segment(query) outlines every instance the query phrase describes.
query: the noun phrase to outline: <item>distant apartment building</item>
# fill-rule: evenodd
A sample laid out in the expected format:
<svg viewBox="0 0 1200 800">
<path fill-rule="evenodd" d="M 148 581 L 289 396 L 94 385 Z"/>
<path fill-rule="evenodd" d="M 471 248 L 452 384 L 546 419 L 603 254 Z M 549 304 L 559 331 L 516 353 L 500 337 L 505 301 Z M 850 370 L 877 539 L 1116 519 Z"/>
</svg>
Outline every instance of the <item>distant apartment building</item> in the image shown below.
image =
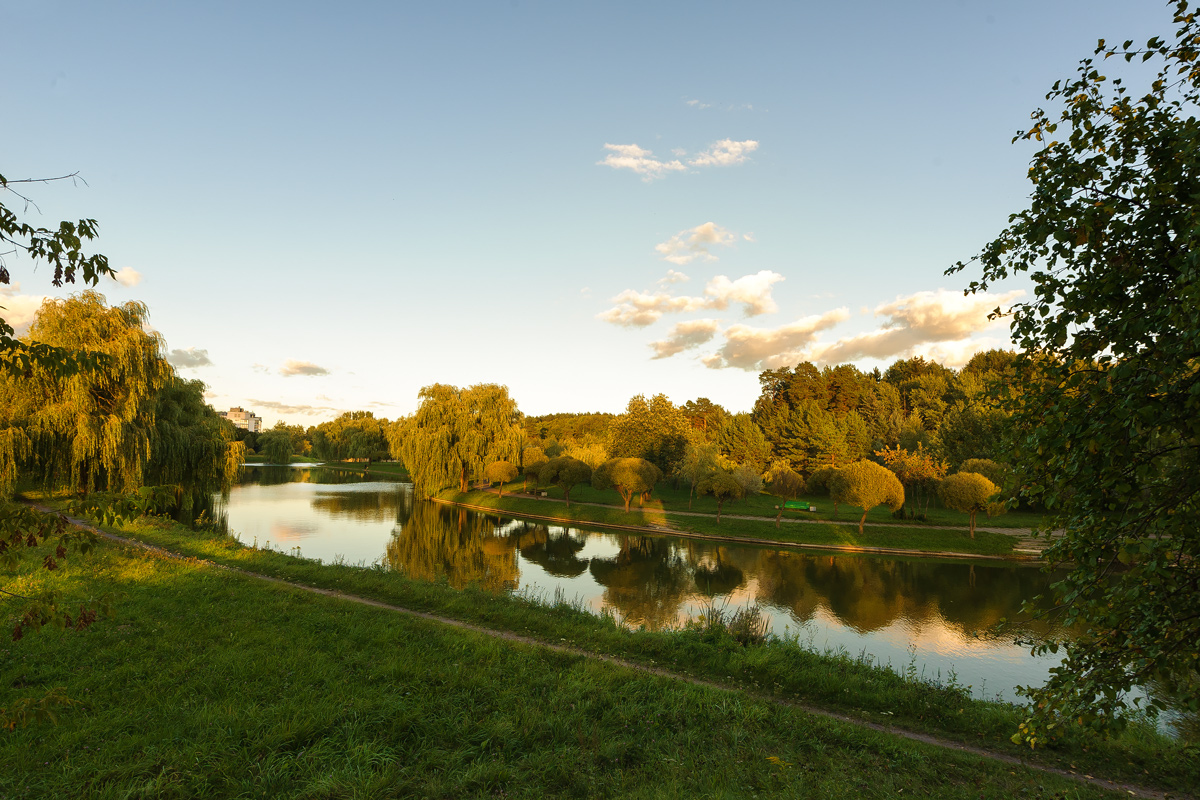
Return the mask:
<svg viewBox="0 0 1200 800">
<path fill-rule="evenodd" d="M 260 432 L 262 425 L 262 419 L 252 412 L 246 410 L 241 407 L 233 407 L 227 412 L 219 412 L 220 415 L 231 422 L 236 426 L 254 433 Z"/>
</svg>

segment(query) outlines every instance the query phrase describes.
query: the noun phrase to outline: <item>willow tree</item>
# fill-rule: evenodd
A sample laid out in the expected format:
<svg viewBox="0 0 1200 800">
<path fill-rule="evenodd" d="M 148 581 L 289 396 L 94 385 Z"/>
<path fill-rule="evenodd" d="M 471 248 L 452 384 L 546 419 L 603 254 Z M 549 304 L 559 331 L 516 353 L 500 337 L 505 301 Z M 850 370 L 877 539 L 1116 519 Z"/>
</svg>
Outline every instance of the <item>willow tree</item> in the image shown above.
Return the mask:
<svg viewBox="0 0 1200 800">
<path fill-rule="evenodd" d="M 175 377 L 164 356 L 161 339 L 148 331 L 148 313 L 143 303 L 131 302 L 110 308 L 101 294 L 91 290 L 63 300 L 46 300 L 28 333 L 29 342 L 102 356 L 102 366 L 62 375 L 56 370 L 35 363 L 23 377 L 6 376 L 2 393 L 7 424 L 23 428 L 44 479 L 53 484 L 64 485 L 81 494 L 96 490 L 131 492 L 143 485 L 144 467 L 150 459 L 158 395 Z"/>
<path fill-rule="evenodd" d="M 507 387 L 495 384 L 481 384 L 465 388 L 436 384 L 420 389 L 420 405 L 414 415 L 405 422 L 400 440 L 400 454 L 418 489 L 428 496 L 455 485 L 461 493 L 468 490 L 470 476 L 481 472 L 486 464 L 499 460 L 518 461 L 523 440 L 520 414 L 516 402 L 509 396 Z"/>
</svg>

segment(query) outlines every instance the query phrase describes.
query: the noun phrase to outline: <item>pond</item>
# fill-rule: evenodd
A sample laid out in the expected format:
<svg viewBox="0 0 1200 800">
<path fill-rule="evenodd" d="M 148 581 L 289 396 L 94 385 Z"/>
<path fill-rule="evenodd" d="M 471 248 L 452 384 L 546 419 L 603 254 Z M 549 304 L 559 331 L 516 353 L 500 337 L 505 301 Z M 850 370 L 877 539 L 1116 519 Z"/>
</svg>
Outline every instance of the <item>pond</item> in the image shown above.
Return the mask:
<svg viewBox="0 0 1200 800">
<path fill-rule="evenodd" d="M 1015 700 L 1014 686 L 1042 684 L 1058 657 L 1033 657 L 1010 637 L 988 637 L 987 630 L 1002 619 L 1019 620 L 1022 602 L 1045 591 L 1051 578 L 1035 566 L 995 562 L 977 563 L 818 553 L 778 548 L 713 543 L 667 536 L 635 535 L 530 522 L 415 500 L 409 484 L 365 480 L 352 473 L 317 468 L 251 467 L 220 505 L 230 531 L 242 541 L 331 562 L 382 564 L 418 579 L 444 578 L 456 588 L 473 583 L 495 591 L 508 590 L 551 598 L 557 590 L 598 612 L 607 609 L 629 626 L 656 629 L 683 624 L 712 602 L 735 608 L 757 601 L 777 635 L 794 635 L 816 649 L 844 650 L 934 680 L 970 685 L 975 696 Z M 1015 632 L 1032 638 L 1061 633 L 1044 621 L 1024 621 Z"/>
</svg>

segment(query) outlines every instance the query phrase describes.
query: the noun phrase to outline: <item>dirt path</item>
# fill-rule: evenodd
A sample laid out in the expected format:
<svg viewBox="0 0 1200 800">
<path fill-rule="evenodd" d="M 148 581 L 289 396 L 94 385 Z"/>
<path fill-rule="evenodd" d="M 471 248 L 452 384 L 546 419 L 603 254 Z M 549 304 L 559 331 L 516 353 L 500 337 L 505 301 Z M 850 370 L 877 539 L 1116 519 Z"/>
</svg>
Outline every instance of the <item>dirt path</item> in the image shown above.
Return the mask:
<svg viewBox="0 0 1200 800">
<path fill-rule="evenodd" d="M 1186 795 L 1165 792 L 1137 785 L 1102 779 L 1068 770 L 1029 762 L 1008 754 L 963 744 L 952 740 L 859 719 L 823 709 L 646 665 L 568 645 L 548 642 L 509 631 L 494 629 L 431 613 L 419 611 L 369 598 L 301 584 L 184 555 L 155 545 L 105 532 L 83 520 L 66 516 L 71 523 L 113 542 L 147 551 L 161 557 L 213 568 L 302 591 L 385 610 L 514 643 L 608 663 L 614 666 L 724 692 L 744 694 L 758 701 L 791 707 L 812 715 L 938 747 L 1062 777 L 1108 790 L 1123 792 L 1131 796 L 1161 800 L 1197 800 Z M 56 512 L 33 502 L 35 507 L 49 513 Z"/>
</svg>

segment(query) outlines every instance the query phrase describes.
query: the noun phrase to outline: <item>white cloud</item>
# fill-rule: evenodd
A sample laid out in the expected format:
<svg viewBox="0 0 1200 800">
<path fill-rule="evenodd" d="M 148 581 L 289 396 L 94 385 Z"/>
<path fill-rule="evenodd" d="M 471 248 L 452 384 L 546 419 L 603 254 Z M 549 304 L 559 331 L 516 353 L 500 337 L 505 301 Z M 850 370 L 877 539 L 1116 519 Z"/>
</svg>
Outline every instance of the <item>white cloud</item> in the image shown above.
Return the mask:
<svg viewBox="0 0 1200 800">
<path fill-rule="evenodd" d="M 744 233 L 742 238 L 746 241 L 751 242 L 755 242 L 756 240 L 755 236 L 752 232 Z"/>
<path fill-rule="evenodd" d="M 672 269 L 668 269 L 666 276 L 658 281 L 656 282 L 660 285 L 669 285 L 677 283 L 689 281 L 690 280 L 689 276 L 679 271 Z"/>
<path fill-rule="evenodd" d="M 615 169 L 627 169 L 644 176 L 644 180 L 649 181 L 673 171 L 682 171 L 686 169 L 685 165 L 677 160 L 665 162 L 654 158 L 652 151 L 641 148 L 635 144 L 623 145 L 606 143 L 604 147 L 611 151 L 599 164 L 609 166 Z"/>
<path fill-rule="evenodd" d="M 784 279 L 780 274 L 765 270 L 753 275 L 744 276 L 734 281 L 725 276 L 718 276 L 709 281 L 704 290 L 704 296 L 673 296 L 664 291 L 651 293 L 626 290 L 613 298 L 615 306 L 597 315 L 598 319 L 625 327 L 645 327 L 656 322 L 666 313 L 685 313 L 705 309 L 725 310 L 733 303 L 742 303 L 747 317 L 775 311 L 778 307 L 771 296 L 773 284 Z"/>
<path fill-rule="evenodd" d="M 288 359 L 280 370 L 280 374 L 286 377 L 297 376 L 324 376 L 330 374 L 329 370 L 311 362 Z"/>
<path fill-rule="evenodd" d="M 20 283 L 16 282 L 10 285 L 0 286 L 0 319 L 4 319 L 10 326 L 14 328 L 17 336 L 24 335 L 36 317 L 37 313 L 46 297 L 39 295 L 28 295 L 20 294 Z"/>
<path fill-rule="evenodd" d="M 166 361 L 176 367 L 183 369 L 192 369 L 212 365 L 213 363 L 208 355 L 207 350 L 189 347 L 185 349 L 175 349 L 168 352 Z"/>
<path fill-rule="evenodd" d="M 295 414 L 313 416 L 340 412 L 340 409 L 332 407 L 297 404 L 290 404 L 278 401 L 251 399 L 248 404 L 257 410 L 264 409 L 280 414 Z"/>
<path fill-rule="evenodd" d="M 693 228 L 682 231 L 674 235 L 668 240 L 655 246 L 656 250 L 664 260 L 680 265 L 686 264 L 698 258 L 702 258 L 707 261 L 714 261 L 718 258 L 710 253 L 709 247 L 716 245 L 728 246 L 734 243 L 736 237 L 726 229 L 710 221 Z"/>
<path fill-rule="evenodd" d="M 687 105 L 700 110 L 711 108 L 713 104 L 704 103 L 697 99 L 691 99 L 686 101 Z"/>
<path fill-rule="evenodd" d="M 875 331 L 841 339 L 813 350 L 812 357 L 822 363 L 843 363 L 864 358 L 887 359 L 908 356 L 937 343 L 962 343 L 976 333 L 1004 325 L 1004 321 L 989 321 L 986 316 L 995 308 L 1007 309 L 1025 291 L 1015 290 L 1000 295 L 984 293 L 963 296 L 961 292 L 940 290 L 920 292 L 877 306 L 874 311 L 876 317 L 886 317 L 886 321 Z M 943 347 L 945 352 L 951 353 L 953 349 Z"/>
<path fill-rule="evenodd" d="M 667 358 L 685 350 L 695 348 L 708 342 L 716 335 L 719 325 L 719 321 L 715 319 L 701 319 L 678 323 L 673 327 L 665 340 L 652 342 L 651 346 L 655 352 L 654 359 Z"/>
<path fill-rule="evenodd" d="M 617 305 L 610 309 L 597 315 L 598 319 L 625 327 L 644 327 L 654 323 L 665 313 L 680 313 L 694 311 L 706 307 L 707 299 L 694 297 L 673 297 L 665 292 L 649 293 L 626 290 L 612 299 Z"/>
<path fill-rule="evenodd" d="M 756 140 L 735 141 L 731 139 L 724 139 L 713 144 L 709 149 L 698 154 L 688 161 L 689 165 L 698 167 L 713 166 L 729 166 L 742 163 L 747 159 L 747 154 L 757 149 L 759 144 Z"/>
<path fill-rule="evenodd" d="M 744 315 L 749 317 L 777 311 L 778 307 L 771 295 L 773 284 L 785 280 L 784 276 L 769 270 L 763 270 L 755 274 L 744 276 L 732 282 L 725 276 L 717 276 L 710 280 L 705 289 L 705 294 L 711 298 L 709 307 L 721 310 L 726 309 L 731 302 L 744 304 Z"/>
<path fill-rule="evenodd" d="M 142 274 L 131 267 L 126 266 L 116 272 L 113 278 L 115 281 L 128 288 L 132 288 L 140 283 L 143 277 Z"/>
<path fill-rule="evenodd" d="M 802 360 L 805 352 L 814 342 L 818 333 L 850 318 L 849 310 L 840 307 L 821 315 L 815 315 L 775 328 L 755 328 L 739 324 L 731 326 L 723 332 L 725 342 L 719 350 L 701 359 L 707 367 L 716 369 L 733 367 L 749 371 L 756 371 L 788 366 Z"/>
</svg>

